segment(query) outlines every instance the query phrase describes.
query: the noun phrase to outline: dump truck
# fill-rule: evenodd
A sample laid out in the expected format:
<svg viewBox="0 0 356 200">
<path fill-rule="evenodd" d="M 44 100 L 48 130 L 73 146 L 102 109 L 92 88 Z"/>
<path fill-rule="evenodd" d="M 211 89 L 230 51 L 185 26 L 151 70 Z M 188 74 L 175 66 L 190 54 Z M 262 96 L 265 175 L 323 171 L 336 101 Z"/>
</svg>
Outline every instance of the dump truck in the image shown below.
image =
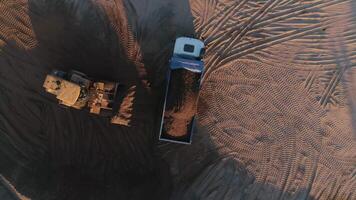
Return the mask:
<svg viewBox="0 0 356 200">
<path fill-rule="evenodd" d="M 118 82 L 102 81 L 96 81 L 89 77 L 85 74 L 81 72 L 73 70 L 66 72 L 58 70 L 54 70 L 46 76 L 43 86 L 47 92 L 52 94 L 56 96 L 59 104 L 65 107 L 69 107 L 77 109 L 88 109 L 90 113 L 96 114 L 102 116 L 111 117 L 111 123 L 115 124 L 124 125 L 128 125 L 127 121 L 121 119 L 114 109 L 115 106 L 119 83 Z"/>
<path fill-rule="evenodd" d="M 204 71 L 204 64 L 202 60 L 205 49 L 204 43 L 200 40 L 194 38 L 184 37 L 180 37 L 176 39 L 172 56 L 166 78 L 166 88 L 161 123 L 159 136 L 159 140 L 171 142 L 175 143 L 188 144 L 192 143 L 192 138 L 197 108 L 198 97 L 201 77 Z"/>
</svg>

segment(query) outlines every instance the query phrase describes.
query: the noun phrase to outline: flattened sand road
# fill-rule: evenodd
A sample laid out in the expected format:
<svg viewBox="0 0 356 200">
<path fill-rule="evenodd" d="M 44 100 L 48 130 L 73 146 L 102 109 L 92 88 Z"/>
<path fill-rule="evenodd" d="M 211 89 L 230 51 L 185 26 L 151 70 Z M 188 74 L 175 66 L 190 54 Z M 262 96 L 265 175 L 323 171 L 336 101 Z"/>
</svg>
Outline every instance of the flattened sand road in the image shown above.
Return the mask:
<svg viewBox="0 0 356 200">
<path fill-rule="evenodd" d="M 217 0 L 166 1 L 160 0 L 103 1 L 3 0 L 0 5 L 0 172 L 26 197 L 33 199 L 137 199 L 147 198 L 160 199 L 234 199 L 356 199 L 356 89 L 356 1 L 350 0 L 260 0 L 221 1 Z M 206 68 L 198 105 L 198 127 L 191 146 L 157 143 L 157 127 L 164 74 L 174 38 L 183 35 L 203 37 L 207 45 Z M 74 68 L 94 77 L 120 80 L 126 87 L 123 95 L 133 111 L 133 127 L 112 126 L 105 120 L 80 111 L 59 108 L 41 87 L 44 76 L 52 68 L 66 69 Z"/>
</svg>

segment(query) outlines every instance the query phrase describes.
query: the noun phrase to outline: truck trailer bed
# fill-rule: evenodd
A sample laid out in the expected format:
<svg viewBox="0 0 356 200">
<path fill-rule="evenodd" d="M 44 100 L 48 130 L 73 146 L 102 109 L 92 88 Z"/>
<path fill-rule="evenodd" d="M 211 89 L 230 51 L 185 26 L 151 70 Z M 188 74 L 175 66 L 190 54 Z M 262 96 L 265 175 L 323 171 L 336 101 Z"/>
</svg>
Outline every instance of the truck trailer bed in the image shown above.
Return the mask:
<svg viewBox="0 0 356 200">
<path fill-rule="evenodd" d="M 167 74 L 167 83 L 160 131 L 159 140 L 168 141 L 178 143 L 190 144 L 192 140 L 192 136 L 194 127 L 194 121 L 197 108 L 198 95 L 200 86 L 200 81 L 203 71 L 203 62 L 198 60 L 193 60 L 177 57 L 173 57 L 170 62 L 170 67 Z"/>
</svg>

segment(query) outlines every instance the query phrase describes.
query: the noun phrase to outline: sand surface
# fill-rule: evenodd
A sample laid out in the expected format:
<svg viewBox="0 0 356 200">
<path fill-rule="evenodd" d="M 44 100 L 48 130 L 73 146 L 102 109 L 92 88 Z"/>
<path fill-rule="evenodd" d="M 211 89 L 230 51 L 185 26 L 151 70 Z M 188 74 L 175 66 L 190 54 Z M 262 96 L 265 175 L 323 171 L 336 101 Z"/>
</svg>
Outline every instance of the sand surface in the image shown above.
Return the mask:
<svg viewBox="0 0 356 200">
<path fill-rule="evenodd" d="M 351 200 L 356 198 L 356 1 L 352 0 L 163 0 L 0 0 L 0 173 L 23 195 L 32 200 L 127 199 L 324 199 Z M 207 68 L 199 97 L 197 128 L 190 146 L 157 142 L 162 97 L 164 89 L 163 80 L 175 38 L 183 35 L 204 38 L 208 50 L 204 59 Z M 108 120 L 80 111 L 58 107 L 53 98 L 43 91 L 42 82 L 46 74 L 54 68 L 63 70 L 76 69 L 99 79 L 118 80 L 127 87 L 123 95 L 128 103 L 131 116 L 130 127 L 109 125 Z"/>
</svg>

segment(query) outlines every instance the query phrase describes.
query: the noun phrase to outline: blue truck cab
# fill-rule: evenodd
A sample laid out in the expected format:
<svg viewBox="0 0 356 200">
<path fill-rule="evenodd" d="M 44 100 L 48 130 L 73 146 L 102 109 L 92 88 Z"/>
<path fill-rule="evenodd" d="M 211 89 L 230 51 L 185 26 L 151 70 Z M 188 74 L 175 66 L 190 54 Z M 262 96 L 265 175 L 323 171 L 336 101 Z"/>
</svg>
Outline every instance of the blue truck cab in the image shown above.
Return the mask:
<svg viewBox="0 0 356 200">
<path fill-rule="evenodd" d="M 205 50 L 205 47 L 203 42 L 197 39 L 185 37 L 180 37 L 176 39 L 172 57 L 170 60 L 169 67 L 166 78 L 166 87 L 164 103 L 160 129 L 159 140 L 184 144 L 190 144 L 192 141 L 192 136 L 194 127 L 194 123 L 197 106 L 198 95 L 200 86 L 200 80 L 204 70 L 204 62 L 201 60 Z"/>
</svg>

